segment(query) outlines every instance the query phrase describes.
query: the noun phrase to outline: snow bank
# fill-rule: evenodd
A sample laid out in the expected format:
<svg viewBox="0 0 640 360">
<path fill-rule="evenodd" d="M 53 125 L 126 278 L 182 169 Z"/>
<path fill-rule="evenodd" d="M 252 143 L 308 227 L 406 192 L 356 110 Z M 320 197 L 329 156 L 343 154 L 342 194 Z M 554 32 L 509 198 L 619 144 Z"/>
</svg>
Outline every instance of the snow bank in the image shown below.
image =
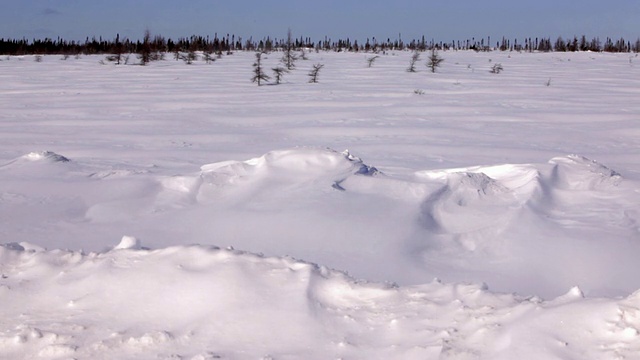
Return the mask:
<svg viewBox="0 0 640 360">
<path fill-rule="evenodd" d="M 595 359 L 631 356 L 639 351 L 640 311 L 636 294 L 620 300 L 585 299 L 573 289 L 566 295 L 550 301 L 493 293 L 484 286 L 465 284 L 444 284 L 438 281 L 419 286 L 401 287 L 356 281 L 343 273 L 289 258 L 271 258 L 239 251 L 199 246 L 179 246 L 155 250 L 136 250 L 120 247 L 105 253 L 86 253 L 58 250 L 48 251 L 26 244 L 0 245 L 0 293 L 3 301 L 0 330 L 0 356 L 6 358 L 105 358 L 138 359 L 168 357 L 192 359 L 211 358 L 340 358 L 456 358 L 509 359 L 572 358 Z"/>
</svg>

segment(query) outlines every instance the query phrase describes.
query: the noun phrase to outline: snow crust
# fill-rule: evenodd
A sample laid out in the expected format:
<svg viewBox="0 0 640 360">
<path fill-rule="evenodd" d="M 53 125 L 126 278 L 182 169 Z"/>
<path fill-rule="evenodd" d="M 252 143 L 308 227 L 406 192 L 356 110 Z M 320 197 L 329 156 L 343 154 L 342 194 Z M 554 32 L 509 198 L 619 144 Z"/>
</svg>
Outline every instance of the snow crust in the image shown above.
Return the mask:
<svg viewBox="0 0 640 360">
<path fill-rule="evenodd" d="M 634 359 L 640 351 L 640 262 L 640 171 L 637 90 L 640 86 L 636 60 L 625 54 L 543 54 L 448 52 L 440 73 L 406 73 L 410 53 L 389 52 L 368 69 L 365 54 L 319 53 L 288 75 L 282 85 L 257 87 L 246 80 L 254 56 L 248 53 L 235 54 L 209 65 L 163 61 L 146 67 L 99 65 L 97 56 L 65 61 L 46 56 L 41 63 L 16 57 L 0 62 L 0 232 L 0 358 L 235 359 L 415 358 L 478 359 Z M 326 62 L 319 84 L 308 84 L 303 67 Z M 487 71 L 497 61 L 506 69 L 498 76 Z M 276 64 L 279 56 L 266 55 L 265 62 Z"/>
</svg>

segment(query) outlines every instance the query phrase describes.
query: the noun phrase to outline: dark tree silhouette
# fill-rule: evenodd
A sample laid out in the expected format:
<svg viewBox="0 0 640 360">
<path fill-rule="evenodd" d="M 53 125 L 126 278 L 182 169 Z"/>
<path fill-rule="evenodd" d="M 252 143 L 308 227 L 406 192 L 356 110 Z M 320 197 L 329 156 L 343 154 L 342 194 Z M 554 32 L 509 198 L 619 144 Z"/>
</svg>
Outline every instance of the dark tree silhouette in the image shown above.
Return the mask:
<svg viewBox="0 0 640 360">
<path fill-rule="evenodd" d="M 316 51 L 357 52 L 361 51 L 377 53 L 395 49 L 401 50 L 422 51 L 435 48 L 442 51 L 458 50 L 492 51 L 496 49 L 490 46 L 490 38 L 478 39 L 473 38 L 462 41 L 441 42 L 427 41 L 424 37 L 406 42 L 402 39 L 381 41 L 375 38 L 367 38 L 363 45 L 349 38 L 333 40 L 327 37 L 322 40 L 314 42 L 311 38 L 293 38 L 289 31 L 285 39 L 279 40 L 268 37 L 243 39 L 230 34 L 220 37 L 216 33 L 212 38 L 194 35 L 188 38 L 166 39 L 159 35 L 153 36 L 146 30 L 143 39 L 135 41 L 122 39 L 118 36 L 113 40 L 86 37 L 85 41 L 67 41 L 61 38 L 53 39 L 49 38 L 28 40 L 0 38 L 0 55 L 50 55 L 55 54 L 71 56 L 82 54 L 88 55 L 103 54 L 107 55 L 128 54 L 137 54 L 141 63 L 145 64 L 151 61 L 160 60 L 165 53 L 186 53 L 192 46 L 197 51 L 210 51 L 214 54 L 220 55 L 226 53 L 230 55 L 234 51 L 255 51 L 259 49 L 266 51 L 281 51 L 285 54 L 283 62 L 286 67 L 292 68 L 294 59 L 304 59 L 304 53 L 299 53 L 306 48 L 312 48 Z M 500 51 L 547 51 L 640 52 L 640 39 L 627 39 L 612 37 L 601 39 L 596 37 L 589 40 L 585 35 L 566 38 L 559 37 L 554 41 L 547 37 L 524 38 L 523 43 L 517 39 L 504 38 L 494 43 Z M 292 55 L 287 60 L 287 54 Z"/>
<path fill-rule="evenodd" d="M 367 59 L 367 64 L 369 68 L 372 67 L 373 63 L 380 57 L 376 55 L 377 56 L 375 56 L 368 58 Z"/>
<path fill-rule="evenodd" d="M 420 54 L 418 51 L 414 51 L 410 60 L 410 64 L 408 68 L 407 69 L 408 72 L 416 72 L 416 64 L 420 59 Z"/>
<path fill-rule="evenodd" d="M 434 74 L 436 70 L 444 60 L 437 52 L 435 48 L 432 48 L 431 53 L 428 59 L 427 66 L 431 71 Z"/>
<path fill-rule="evenodd" d="M 293 70 L 295 67 L 295 62 L 297 58 L 296 54 L 294 54 L 294 41 L 292 35 L 291 29 L 288 29 L 286 42 L 284 44 L 284 54 L 281 60 L 288 70 Z"/>
<path fill-rule="evenodd" d="M 288 70 L 286 68 L 280 67 L 275 67 L 277 68 L 272 68 L 273 73 L 274 71 L 275 80 L 276 84 L 280 84 L 283 77 L 285 73 L 288 73 Z"/>
<path fill-rule="evenodd" d="M 312 83 L 317 83 L 320 70 L 325 66 L 322 64 L 314 64 L 311 71 L 307 74 L 310 78 L 309 82 Z"/>
<path fill-rule="evenodd" d="M 253 71 L 254 75 L 251 79 L 252 81 L 253 82 L 257 82 L 258 86 L 261 86 L 261 82 L 263 81 L 267 81 L 271 78 L 263 72 L 262 61 L 262 54 L 263 53 L 259 52 L 257 53 L 256 54 L 256 60 L 253 65 L 254 69 Z"/>
<path fill-rule="evenodd" d="M 145 31 L 143 39 L 141 48 L 140 48 L 138 53 L 138 57 L 140 60 L 140 65 L 147 65 L 151 60 L 151 37 L 149 29 L 145 30 Z"/>
</svg>

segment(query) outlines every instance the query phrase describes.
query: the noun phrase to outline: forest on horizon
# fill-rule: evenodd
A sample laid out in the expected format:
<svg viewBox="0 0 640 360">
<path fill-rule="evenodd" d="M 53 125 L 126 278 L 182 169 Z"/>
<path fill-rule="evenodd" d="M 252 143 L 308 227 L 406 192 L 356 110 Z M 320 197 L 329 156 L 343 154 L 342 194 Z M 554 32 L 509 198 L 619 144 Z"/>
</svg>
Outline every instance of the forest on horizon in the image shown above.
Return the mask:
<svg viewBox="0 0 640 360">
<path fill-rule="evenodd" d="M 473 38 L 460 41 L 443 42 L 427 41 L 424 37 L 404 42 L 401 38 L 380 40 L 373 37 L 361 42 L 347 38 L 335 40 L 326 37 L 321 40 L 315 41 L 308 37 L 293 38 L 290 33 L 281 39 L 268 37 L 257 39 L 251 37 L 247 39 L 227 34 L 223 36 L 202 36 L 194 35 L 188 38 L 182 37 L 175 40 L 158 35 L 152 35 L 147 30 L 142 40 L 121 39 L 118 34 L 114 39 L 92 38 L 87 37 L 84 41 L 68 41 L 61 38 L 53 39 L 49 38 L 29 40 L 25 39 L 8 39 L 0 38 L 0 55 L 49 55 L 53 54 L 68 55 L 114 54 L 152 52 L 162 53 L 171 52 L 192 52 L 199 51 L 212 54 L 228 53 L 235 51 L 257 51 L 266 52 L 290 49 L 314 49 L 318 51 L 381 52 L 392 50 L 401 50 L 422 51 L 434 49 L 443 50 L 507 51 L 544 52 L 570 52 L 581 51 L 604 52 L 640 52 L 640 37 L 632 42 L 623 38 L 615 40 L 608 37 L 603 40 L 597 37 L 589 39 L 585 36 L 565 38 L 560 36 L 554 40 L 548 37 L 527 38 L 523 40 L 503 38 L 493 42 L 490 37 L 479 39 Z"/>
</svg>

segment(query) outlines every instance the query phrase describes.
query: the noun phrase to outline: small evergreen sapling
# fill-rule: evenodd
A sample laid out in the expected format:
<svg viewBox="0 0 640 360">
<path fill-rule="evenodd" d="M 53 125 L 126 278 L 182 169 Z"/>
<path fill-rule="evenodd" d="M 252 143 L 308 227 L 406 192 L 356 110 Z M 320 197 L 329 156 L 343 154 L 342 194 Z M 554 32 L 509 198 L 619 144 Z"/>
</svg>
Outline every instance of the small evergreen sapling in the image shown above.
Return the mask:
<svg viewBox="0 0 640 360">
<path fill-rule="evenodd" d="M 151 38 L 150 31 L 147 29 L 144 34 L 143 41 L 138 51 L 138 57 L 140 61 L 140 65 L 147 65 L 151 60 L 152 51 L 151 48 Z"/>
<path fill-rule="evenodd" d="M 263 71 L 263 68 L 261 62 L 262 53 L 258 52 L 257 54 L 256 52 L 256 60 L 253 65 L 254 69 L 253 71 L 254 75 L 251 79 L 253 83 L 254 82 L 257 82 L 258 86 L 261 86 L 261 81 L 266 81 L 270 79 L 270 77 L 266 75 Z"/>
<path fill-rule="evenodd" d="M 310 78 L 309 82 L 312 83 L 317 83 L 320 70 L 325 66 L 322 64 L 314 64 L 311 71 L 307 74 Z"/>
<path fill-rule="evenodd" d="M 188 52 L 184 54 L 180 54 L 180 59 L 184 61 L 187 65 L 191 65 L 192 63 L 198 59 L 198 58 L 197 54 L 193 48 L 188 51 Z"/>
<path fill-rule="evenodd" d="M 491 73 L 498 74 L 503 71 L 503 68 L 501 64 L 499 63 L 495 63 L 492 67 L 490 71 Z"/>
<path fill-rule="evenodd" d="M 287 39 L 285 45 L 284 54 L 281 60 L 288 70 L 293 70 L 295 67 L 295 62 L 298 58 L 294 53 L 294 43 L 292 35 L 290 28 L 287 33 Z"/>
<path fill-rule="evenodd" d="M 380 57 L 378 56 L 372 56 L 374 57 L 367 58 L 367 62 L 368 66 L 367 67 L 371 68 L 376 59 Z"/>
<path fill-rule="evenodd" d="M 431 71 L 434 74 L 436 70 L 444 60 L 442 57 L 440 57 L 435 48 L 433 48 L 430 55 L 428 59 L 427 66 Z"/>
<path fill-rule="evenodd" d="M 412 55 L 411 59 L 410 60 L 410 64 L 408 68 L 407 69 L 408 72 L 417 72 L 415 64 L 420 60 L 420 53 L 417 51 L 415 51 Z"/>
<path fill-rule="evenodd" d="M 284 75 L 284 74 L 289 72 L 286 68 L 280 67 L 275 67 L 277 68 L 272 68 L 273 73 L 274 71 L 275 82 L 276 84 L 280 84 Z"/>
<path fill-rule="evenodd" d="M 207 50 L 203 52 L 203 58 L 206 63 L 209 64 L 215 61 L 216 60 L 213 56 L 213 50 L 209 49 L 207 49 Z"/>
</svg>

